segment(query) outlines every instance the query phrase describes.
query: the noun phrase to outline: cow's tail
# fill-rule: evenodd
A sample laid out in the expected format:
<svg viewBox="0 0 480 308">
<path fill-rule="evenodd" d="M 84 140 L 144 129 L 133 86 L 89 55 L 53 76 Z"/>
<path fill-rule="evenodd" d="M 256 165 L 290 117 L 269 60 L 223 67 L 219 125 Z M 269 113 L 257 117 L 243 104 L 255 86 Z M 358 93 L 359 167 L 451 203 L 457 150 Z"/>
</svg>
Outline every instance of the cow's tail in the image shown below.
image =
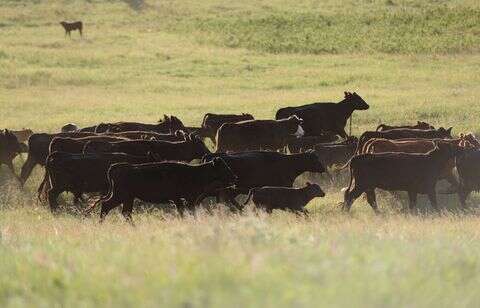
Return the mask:
<svg viewBox="0 0 480 308">
<path fill-rule="evenodd" d="M 246 200 L 243 205 L 245 207 L 250 201 L 253 195 L 253 189 L 250 189 Z"/>
<path fill-rule="evenodd" d="M 107 173 L 107 177 L 109 185 L 108 190 L 106 194 L 102 196 L 88 207 L 88 208 L 84 210 L 84 214 L 89 214 L 97 205 L 106 201 L 112 198 L 118 185 L 118 180 L 115 180 L 121 178 L 129 168 L 131 164 L 123 162 L 124 163 L 116 163 L 111 165 Z"/>
</svg>

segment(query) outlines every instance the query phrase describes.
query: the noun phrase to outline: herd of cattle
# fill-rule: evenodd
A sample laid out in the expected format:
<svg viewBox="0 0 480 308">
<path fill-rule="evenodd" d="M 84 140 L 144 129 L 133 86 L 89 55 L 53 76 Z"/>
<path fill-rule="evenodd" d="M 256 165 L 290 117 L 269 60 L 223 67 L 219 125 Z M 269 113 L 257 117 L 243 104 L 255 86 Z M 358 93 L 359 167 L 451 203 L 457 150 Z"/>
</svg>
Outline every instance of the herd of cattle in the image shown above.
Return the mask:
<svg viewBox="0 0 480 308">
<path fill-rule="evenodd" d="M 358 138 L 346 134 L 345 127 L 354 110 L 365 110 L 370 107 L 357 93 L 345 92 L 345 98 L 337 103 L 318 103 L 279 109 L 274 120 L 256 120 L 251 114 L 206 114 L 200 127 L 187 127 L 176 116 L 166 116 L 156 124 L 130 122 L 102 123 L 91 127 L 79 128 L 73 124 L 66 124 L 59 133 L 34 133 L 29 130 L 16 131 L 4 130 L 0 135 L 0 162 L 8 166 L 23 186 L 37 164 L 45 167 L 44 177 L 38 189 L 38 196 L 41 201 L 47 201 L 53 213 L 59 210 L 57 198 L 63 192 L 73 192 L 76 202 L 83 200 L 84 194 L 99 196 L 84 211 L 89 212 L 101 203 L 101 220 L 115 207 L 122 205 L 122 214 L 130 221 L 135 198 L 150 203 L 174 203 L 181 215 L 185 210 L 192 211 L 207 197 L 213 197 L 237 210 L 242 208 L 235 197 L 245 193 L 253 203 L 269 212 L 274 209 L 287 209 L 302 213 L 306 204 L 314 198 L 326 195 L 318 184 L 308 183 L 304 188 L 293 188 L 293 183 L 298 176 L 306 172 L 319 173 L 350 168 L 350 184 L 344 191 L 343 209 L 349 210 L 354 200 L 364 193 L 370 206 L 377 212 L 375 189 L 408 192 L 411 209 L 415 209 L 417 194 L 426 194 L 432 206 L 437 209 L 435 186 L 438 180 L 446 179 L 451 185 L 451 191 L 457 193 L 463 206 L 471 192 L 480 188 L 480 144 L 472 134 L 462 134 L 454 139 L 451 128 L 435 128 L 424 121 L 410 126 L 390 126 L 382 124 L 374 131 L 366 131 Z M 28 152 L 28 156 L 22 167 L 20 176 L 16 176 L 12 161 L 18 154 Z M 215 148 L 212 152 L 204 143 L 210 138 Z"/>
</svg>

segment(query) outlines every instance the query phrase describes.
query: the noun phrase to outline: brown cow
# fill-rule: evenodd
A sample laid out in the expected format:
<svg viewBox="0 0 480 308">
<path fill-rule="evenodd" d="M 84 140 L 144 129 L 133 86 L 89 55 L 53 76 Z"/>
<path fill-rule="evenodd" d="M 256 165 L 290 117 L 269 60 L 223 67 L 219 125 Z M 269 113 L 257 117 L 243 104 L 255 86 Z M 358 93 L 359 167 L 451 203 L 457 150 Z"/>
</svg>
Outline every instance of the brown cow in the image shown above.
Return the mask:
<svg viewBox="0 0 480 308">
<path fill-rule="evenodd" d="M 384 124 L 380 124 L 377 128 L 376 131 L 384 131 L 394 129 L 415 129 L 428 130 L 435 129 L 434 126 L 433 126 L 426 122 L 418 121 L 417 120 L 417 124 L 413 125 L 409 125 L 393 126 Z"/>
<path fill-rule="evenodd" d="M 293 136 L 302 137 L 304 132 L 301 126 L 302 120 L 296 116 L 292 116 L 288 118 L 280 120 L 252 120 L 235 123 L 226 123 L 221 126 L 217 133 L 217 143 L 216 152 L 237 152 L 251 150 L 271 150 L 275 151 L 284 148 L 288 140 Z"/>
<path fill-rule="evenodd" d="M 390 191 L 407 191 L 409 196 L 409 206 L 412 211 L 416 205 L 417 194 L 427 194 L 431 204 L 438 211 L 435 188 L 437 181 L 441 178 L 443 170 L 450 160 L 459 154 L 459 148 L 446 142 L 441 141 L 436 143 L 436 147 L 431 151 L 426 154 L 396 153 L 362 154 L 353 157 L 350 162 L 350 173 L 351 177 L 349 186 L 346 190 L 344 196 L 344 209 L 348 211 L 355 199 L 365 192 L 367 197 L 367 201 L 374 210 L 378 211 L 376 202 L 375 189 L 378 188 Z"/>
<path fill-rule="evenodd" d="M 427 139 L 448 139 L 452 138 L 451 133 L 452 127 L 447 129 L 440 127 L 439 129 L 433 130 L 406 129 L 394 129 L 386 131 L 368 131 L 363 133 L 360 138 L 357 147 L 356 154 L 360 154 L 365 153 L 365 145 L 369 140 L 373 138 L 394 139 L 406 139 L 410 138 Z"/>
<path fill-rule="evenodd" d="M 306 186 L 302 188 L 279 187 L 265 186 L 251 189 L 244 205 L 247 205 L 251 199 L 256 207 L 264 208 L 269 214 L 275 209 L 290 210 L 299 213 L 307 213 L 304 208 L 314 197 L 324 197 L 325 194 L 318 184 L 312 184 L 307 182 Z"/>
<path fill-rule="evenodd" d="M 202 136 L 206 137 L 211 139 L 214 145 L 216 144 L 216 140 L 215 140 L 218 129 L 225 123 L 235 123 L 250 120 L 254 120 L 254 117 L 250 114 L 244 113 L 240 115 L 234 114 L 219 114 L 207 113 L 204 117 L 201 125 L 202 131 Z"/>
<path fill-rule="evenodd" d="M 83 24 L 81 21 L 71 22 L 63 21 L 59 23 L 63 26 L 63 27 L 65 31 L 65 36 L 67 36 L 67 33 L 69 37 L 71 37 L 71 31 L 78 30 L 80 34 L 80 36 L 83 36 L 83 32 L 82 34 L 83 28 Z"/>
</svg>

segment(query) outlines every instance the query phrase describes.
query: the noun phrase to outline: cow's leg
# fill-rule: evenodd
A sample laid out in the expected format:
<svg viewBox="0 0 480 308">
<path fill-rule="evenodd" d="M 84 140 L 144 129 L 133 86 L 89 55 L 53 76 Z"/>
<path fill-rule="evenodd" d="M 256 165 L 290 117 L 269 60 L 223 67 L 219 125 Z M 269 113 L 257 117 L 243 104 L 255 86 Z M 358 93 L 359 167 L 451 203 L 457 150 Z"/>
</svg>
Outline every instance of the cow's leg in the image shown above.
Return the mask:
<svg viewBox="0 0 480 308">
<path fill-rule="evenodd" d="M 80 26 L 79 30 L 80 36 L 83 37 L 82 29 Z"/>
<path fill-rule="evenodd" d="M 27 159 L 23 165 L 21 170 L 20 181 L 22 188 L 23 186 L 30 175 L 32 171 L 36 164 L 36 162 L 32 158 L 30 154 L 27 158 Z"/>
<path fill-rule="evenodd" d="M 416 208 L 417 198 L 417 193 L 413 191 L 408 191 L 409 203 L 409 209 L 411 212 Z"/>
<path fill-rule="evenodd" d="M 123 204 L 122 210 L 122 214 L 125 218 L 126 221 L 133 225 L 133 222 L 131 214 L 133 209 L 134 199 L 129 199 L 131 200 L 126 200 Z"/>
<path fill-rule="evenodd" d="M 184 200 L 180 199 L 176 199 L 175 201 L 174 199 L 174 204 L 176 205 L 177 211 L 180 216 L 181 217 L 183 218 L 185 214 L 185 211 L 186 209 Z"/>
<path fill-rule="evenodd" d="M 104 220 L 106 215 L 114 208 L 118 206 L 123 203 L 121 201 L 116 199 L 112 196 L 109 199 L 103 202 L 102 203 L 100 217 L 100 222 L 102 223 Z"/>
<path fill-rule="evenodd" d="M 431 189 L 427 194 L 430 202 L 433 208 L 434 208 L 438 213 L 439 209 L 437 205 L 437 201 L 435 189 Z"/>
<path fill-rule="evenodd" d="M 58 210 L 58 201 L 57 203 L 58 196 L 62 191 L 53 187 L 49 189 L 47 195 L 49 205 L 52 213 L 56 213 Z"/>
<path fill-rule="evenodd" d="M 377 206 L 375 190 L 373 189 L 366 191 L 366 193 L 367 201 L 377 215 L 379 213 L 378 206 Z"/>
<path fill-rule="evenodd" d="M 467 206 L 466 201 L 468 197 L 471 192 L 461 185 L 460 185 L 458 189 L 458 194 L 459 200 L 463 208 L 464 208 Z"/>
<path fill-rule="evenodd" d="M 42 202 L 42 201 L 47 199 L 46 195 L 48 191 L 50 188 L 50 183 L 48 179 L 47 175 L 46 173 L 37 191 L 37 195 L 38 201 Z M 43 197 L 44 199 L 41 198 Z"/>
<path fill-rule="evenodd" d="M 361 196 L 361 194 L 366 190 L 361 189 L 356 186 L 354 186 L 354 187 L 351 191 L 348 189 L 345 191 L 344 198 L 343 210 L 345 211 L 349 211 L 353 203 L 357 198 Z"/>
</svg>

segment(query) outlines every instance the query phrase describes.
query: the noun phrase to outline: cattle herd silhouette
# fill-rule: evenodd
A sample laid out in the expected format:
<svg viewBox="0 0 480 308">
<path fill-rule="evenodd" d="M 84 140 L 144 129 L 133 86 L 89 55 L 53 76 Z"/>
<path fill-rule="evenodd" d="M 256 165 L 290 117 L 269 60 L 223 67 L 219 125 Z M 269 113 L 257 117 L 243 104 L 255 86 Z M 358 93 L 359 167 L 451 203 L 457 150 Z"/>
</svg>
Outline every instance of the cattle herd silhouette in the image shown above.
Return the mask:
<svg viewBox="0 0 480 308">
<path fill-rule="evenodd" d="M 192 212 L 207 199 L 226 204 L 234 211 L 240 211 L 250 201 L 257 207 L 270 212 L 275 209 L 289 210 L 301 214 L 307 214 L 304 208 L 313 198 L 326 196 L 318 184 L 308 182 L 305 187 L 293 188 L 294 179 L 306 172 L 325 173 L 332 178 L 344 169 L 349 169 L 350 181 L 344 192 L 343 209 L 348 211 L 355 200 L 364 193 L 371 207 L 378 212 L 375 189 L 408 192 L 410 210 L 415 210 L 417 194 L 426 194 L 433 208 L 438 210 L 435 187 L 438 180 L 447 180 L 450 184 L 449 192 L 458 194 L 460 205 L 464 207 L 469 194 L 480 187 L 480 144 L 473 134 L 461 134 L 457 137 L 452 136 L 452 128 L 435 128 L 424 121 L 411 125 L 393 126 L 381 123 L 375 131 L 366 131 L 359 138 L 346 134 L 345 127 L 354 110 L 369 110 L 369 105 L 356 93 L 345 92 L 344 99 L 337 103 L 318 103 L 278 109 L 274 119 L 256 119 L 250 114 L 220 114 L 206 113 L 200 127 L 186 127 L 177 116 L 165 116 L 156 124 L 130 122 L 102 123 L 89 127 L 79 128 L 73 123 L 65 124 L 58 133 L 35 133 L 26 129 L 19 131 L 3 130 L 0 135 L 0 162 L 7 165 L 23 187 L 36 164 L 45 168 L 43 179 L 38 189 L 38 199 L 49 204 L 51 211 L 55 213 L 61 210 L 57 199 L 62 192 L 72 192 L 75 204 L 86 204 L 82 211 L 88 213 L 100 205 L 100 221 L 114 208 L 122 204 L 122 213 L 129 222 L 135 200 L 158 204 L 173 203 L 181 216 L 187 211 Z M 17 177 L 12 161 L 18 154 L 27 152 L 27 157 Z M 241 206 L 236 198 L 239 194 L 247 195 L 247 202 Z M 211 139 L 214 149 L 210 150 L 204 142 Z"/>
</svg>

